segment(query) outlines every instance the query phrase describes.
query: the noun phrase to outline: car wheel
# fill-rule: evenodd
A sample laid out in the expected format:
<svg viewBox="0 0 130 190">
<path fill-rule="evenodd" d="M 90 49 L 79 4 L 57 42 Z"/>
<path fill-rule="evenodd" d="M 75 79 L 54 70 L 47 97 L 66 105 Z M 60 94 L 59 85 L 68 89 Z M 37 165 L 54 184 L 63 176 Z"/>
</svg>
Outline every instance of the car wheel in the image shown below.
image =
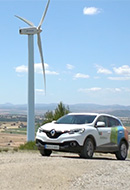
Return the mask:
<svg viewBox="0 0 130 190">
<path fill-rule="evenodd" d="M 50 156 L 52 152 L 51 150 L 43 149 L 41 149 L 40 152 L 41 155 L 44 156 Z"/>
<path fill-rule="evenodd" d="M 128 148 L 125 142 L 126 141 L 121 141 L 119 148 L 119 151 L 115 153 L 117 159 L 120 160 L 125 160 L 127 156 Z"/>
<path fill-rule="evenodd" d="M 87 138 L 84 144 L 83 148 L 81 152 L 80 157 L 84 158 L 88 158 L 89 159 L 93 157 L 94 149 L 94 143 L 92 139 L 91 138 Z"/>
</svg>

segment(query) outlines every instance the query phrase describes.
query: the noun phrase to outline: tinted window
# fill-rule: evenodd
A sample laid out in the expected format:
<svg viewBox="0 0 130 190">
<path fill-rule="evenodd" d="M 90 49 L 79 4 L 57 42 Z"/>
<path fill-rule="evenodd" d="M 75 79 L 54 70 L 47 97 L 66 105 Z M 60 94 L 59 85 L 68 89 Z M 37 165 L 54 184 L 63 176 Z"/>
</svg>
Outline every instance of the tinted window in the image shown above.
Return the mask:
<svg viewBox="0 0 130 190">
<path fill-rule="evenodd" d="M 88 124 L 86 123 L 92 123 L 94 120 L 96 116 L 97 115 L 68 115 L 64 116 L 62 118 L 58 119 L 56 123 L 59 124 L 86 124 L 84 123 Z"/>
<path fill-rule="evenodd" d="M 110 127 L 121 126 L 121 125 L 120 121 L 114 118 L 108 117 L 108 127 Z"/>
<path fill-rule="evenodd" d="M 105 116 L 100 116 L 97 121 L 96 123 L 96 125 L 98 121 L 99 122 L 100 121 L 105 123 L 105 127 L 107 127 L 108 126 L 107 121 L 107 117 Z"/>
</svg>

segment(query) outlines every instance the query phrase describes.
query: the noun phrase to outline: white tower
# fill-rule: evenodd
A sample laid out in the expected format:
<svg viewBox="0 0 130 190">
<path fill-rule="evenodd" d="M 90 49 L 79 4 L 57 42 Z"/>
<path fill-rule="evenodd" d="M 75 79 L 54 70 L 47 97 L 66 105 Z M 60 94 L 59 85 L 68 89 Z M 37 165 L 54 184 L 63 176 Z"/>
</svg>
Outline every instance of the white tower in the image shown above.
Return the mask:
<svg viewBox="0 0 130 190">
<path fill-rule="evenodd" d="M 40 54 L 43 71 L 44 80 L 45 92 L 46 90 L 46 85 L 45 72 L 44 61 L 43 57 L 41 41 L 40 34 L 42 31 L 41 26 L 43 22 L 50 2 L 50 0 L 48 0 L 46 7 L 40 22 L 38 26 L 39 27 L 33 26 L 35 25 L 31 22 L 21 17 L 17 16 L 16 17 L 20 19 L 29 25 L 31 27 L 25 28 L 23 28 L 19 30 L 19 33 L 24 35 L 28 35 L 28 101 L 27 124 L 27 141 L 34 141 L 35 137 L 35 119 L 34 96 L 34 35 L 37 34 L 37 41 Z"/>
</svg>

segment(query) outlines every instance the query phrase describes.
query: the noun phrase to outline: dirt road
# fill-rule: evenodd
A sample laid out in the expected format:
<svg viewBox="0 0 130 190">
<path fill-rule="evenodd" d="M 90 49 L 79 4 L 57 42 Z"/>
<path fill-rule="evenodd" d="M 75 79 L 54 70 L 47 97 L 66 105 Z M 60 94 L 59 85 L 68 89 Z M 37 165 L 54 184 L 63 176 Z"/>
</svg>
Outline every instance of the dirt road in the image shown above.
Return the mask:
<svg viewBox="0 0 130 190">
<path fill-rule="evenodd" d="M 120 189 L 125 190 L 130 190 L 130 158 L 125 161 L 117 161 L 114 156 L 108 155 L 101 157 L 94 156 L 94 159 L 88 160 L 84 159 L 80 159 L 77 155 L 71 154 L 66 154 L 62 153 L 54 154 L 50 157 L 43 157 L 37 152 L 34 153 L 30 152 L 17 152 L 13 153 L 10 152 L 6 153 L 0 153 L 0 189 L 3 190 L 40 190 L 38 189 L 47 190 L 91 190 L 89 189 L 96 190 L 116 190 Z"/>
</svg>

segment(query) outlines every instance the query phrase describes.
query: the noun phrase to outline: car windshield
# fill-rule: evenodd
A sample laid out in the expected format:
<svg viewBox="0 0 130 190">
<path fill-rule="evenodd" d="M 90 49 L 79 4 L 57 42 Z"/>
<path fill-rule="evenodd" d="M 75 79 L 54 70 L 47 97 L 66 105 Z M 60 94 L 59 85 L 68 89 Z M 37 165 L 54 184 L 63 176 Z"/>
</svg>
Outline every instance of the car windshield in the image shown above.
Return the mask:
<svg viewBox="0 0 130 190">
<path fill-rule="evenodd" d="M 96 117 L 96 115 L 66 115 L 62 117 L 55 122 L 58 124 L 88 124 L 93 122 Z"/>
</svg>

